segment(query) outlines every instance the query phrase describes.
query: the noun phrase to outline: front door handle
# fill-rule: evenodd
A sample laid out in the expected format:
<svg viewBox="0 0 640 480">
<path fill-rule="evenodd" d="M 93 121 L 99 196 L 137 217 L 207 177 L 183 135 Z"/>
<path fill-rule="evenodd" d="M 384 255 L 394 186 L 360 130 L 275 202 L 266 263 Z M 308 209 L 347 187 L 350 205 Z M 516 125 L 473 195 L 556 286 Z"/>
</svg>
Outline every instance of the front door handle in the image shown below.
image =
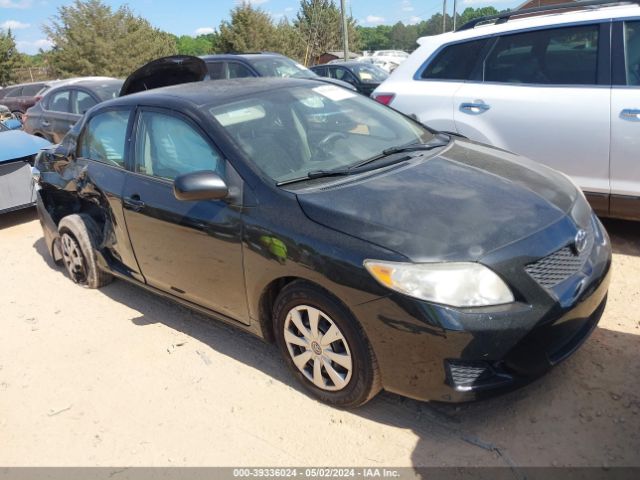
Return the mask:
<svg viewBox="0 0 640 480">
<path fill-rule="evenodd" d="M 141 201 L 139 195 L 133 195 L 130 197 L 125 197 L 123 200 L 124 208 L 132 211 L 139 212 L 143 210 L 145 206 L 145 202 Z"/>
<path fill-rule="evenodd" d="M 622 119 L 630 121 L 640 121 L 640 109 L 625 109 L 621 112 L 620 116 Z"/>
<path fill-rule="evenodd" d="M 50 126 L 51 125 L 50 122 L 46 121 L 43 121 L 42 124 L 43 128 L 44 126 L 45 128 Z"/>
<path fill-rule="evenodd" d="M 460 106 L 460 110 L 465 113 L 476 115 L 483 113 L 491 108 L 487 104 L 480 100 L 475 100 L 474 102 L 462 103 Z"/>
</svg>

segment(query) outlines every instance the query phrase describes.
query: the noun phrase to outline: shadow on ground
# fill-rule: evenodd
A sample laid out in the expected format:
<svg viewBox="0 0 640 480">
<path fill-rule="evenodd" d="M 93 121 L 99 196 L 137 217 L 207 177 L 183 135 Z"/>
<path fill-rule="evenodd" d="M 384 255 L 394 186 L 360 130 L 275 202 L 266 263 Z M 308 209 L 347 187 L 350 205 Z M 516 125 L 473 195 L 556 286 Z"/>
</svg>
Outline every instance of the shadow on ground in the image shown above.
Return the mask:
<svg viewBox="0 0 640 480">
<path fill-rule="evenodd" d="M 608 219 L 604 219 L 603 223 L 610 236 L 614 253 L 625 255 L 640 256 L 640 221 L 636 222 L 631 221 Z"/>
<path fill-rule="evenodd" d="M 34 206 L 26 209 L 11 212 L 0 215 L 0 230 L 6 229 L 12 227 L 22 224 L 30 222 L 37 219 L 37 212 Z"/>
<path fill-rule="evenodd" d="M 377 422 L 413 431 L 418 439 L 411 456 L 413 466 L 463 466 L 486 465 L 511 467 L 512 473 L 522 466 L 574 465 L 603 467 L 616 466 L 640 466 L 640 393 L 635 380 L 640 377 L 640 334 L 617 332 L 599 327 L 580 351 L 545 377 L 522 389 L 500 397 L 472 404 L 454 405 L 419 402 L 386 393 L 381 394 L 368 404 L 352 413 Z M 217 351 L 264 372 L 275 380 L 302 391 L 284 365 L 275 346 L 265 343 L 251 335 L 205 317 L 123 281 L 117 281 L 100 290 L 109 297 L 141 313 L 132 322 L 139 326 L 160 323 L 205 343 Z M 607 223 L 616 252 L 629 255 L 640 255 L 640 224 L 611 221 Z M 55 265 L 46 251 L 44 240 L 40 238 L 33 247 L 45 260 L 49 266 L 64 275 L 63 269 Z M 34 219 L 28 215 L 9 220 L 9 224 Z M 131 289 L 139 290 L 131 296 Z M 640 310 L 640 305 L 629 306 Z"/>
</svg>

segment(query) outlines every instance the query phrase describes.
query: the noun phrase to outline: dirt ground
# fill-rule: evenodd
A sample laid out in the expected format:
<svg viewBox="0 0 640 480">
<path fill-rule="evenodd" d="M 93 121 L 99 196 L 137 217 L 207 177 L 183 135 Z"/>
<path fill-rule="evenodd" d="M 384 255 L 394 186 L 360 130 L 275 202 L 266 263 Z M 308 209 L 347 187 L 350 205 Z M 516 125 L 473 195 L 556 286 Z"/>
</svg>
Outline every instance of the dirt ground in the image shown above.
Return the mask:
<svg viewBox="0 0 640 480">
<path fill-rule="evenodd" d="M 308 398 L 293 381 L 274 346 L 203 317 L 119 280 L 98 292 L 73 285 L 47 255 L 34 210 L 0 216 L 0 466 L 395 466 L 634 466 L 640 464 L 640 223 L 607 221 L 615 252 L 613 280 L 608 307 L 597 330 L 579 352 L 536 383 L 506 396 L 463 406 L 422 403 L 383 393 L 362 409 L 340 412 Z"/>
</svg>

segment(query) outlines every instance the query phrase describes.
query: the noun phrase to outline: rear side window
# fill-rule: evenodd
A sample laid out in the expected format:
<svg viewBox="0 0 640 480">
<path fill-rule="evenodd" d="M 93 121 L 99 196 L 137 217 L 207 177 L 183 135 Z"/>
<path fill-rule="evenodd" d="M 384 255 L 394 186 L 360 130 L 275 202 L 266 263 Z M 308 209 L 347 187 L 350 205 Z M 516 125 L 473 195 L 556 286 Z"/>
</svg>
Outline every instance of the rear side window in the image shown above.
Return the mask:
<svg viewBox="0 0 640 480">
<path fill-rule="evenodd" d="M 244 65 L 236 62 L 228 62 L 228 78 L 232 79 L 234 78 L 238 78 L 253 77 L 251 70 Z"/>
<path fill-rule="evenodd" d="M 17 87 L 19 88 L 15 88 L 8 93 L 7 93 L 5 97 L 8 98 L 18 97 L 22 95 L 22 87 Z"/>
<path fill-rule="evenodd" d="M 483 48 L 487 44 L 488 39 L 482 39 L 469 42 L 460 43 L 447 46 L 441 51 L 437 55 L 423 71 L 421 75 L 421 79 L 454 80 L 469 80 L 473 70 L 478 61 L 479 56 Z"/>
<path fill-rule="evenodd" d="M 636 21 L 632 22 L 625 22 L 625 52 L 627 85 L 632 85 L 636 86 L 640 85 L 640 21 Z"/>
<path fill-rule="evenodd" d="M 214 62 L 207 64 L 208 72 L 211 80 L 217 80 L 224 79 L 226 75 L 225 72 L 225 66 L 224 62 Z"/>
<path fill-rule="evenodd" d="M 92 118 L 89 122 L 81 136 L 79 151 L 79 156 L 100 162 L 120 167 L 124 167 L 125 152 L 128 125 L 130 114 L 129 110 L 121 110 L 119 111 L 110 111 L 99 114 Z"/>
<path fill-rule="evenodd" d="M 37 84 L 35 85 L 30 85 L 23 87 L 22 96 L 33 97 L 33 96 L 37 96 L 44 87 L 44 84 Z"/>
<path fill-rule="evenodd" d="M 503 36 L 499 38 L 494 48 L 485 61 L 484 68 L 484 80 L 488 82 L 567 85 L 593 85 L 597 83 L 597 72 L 599 24 L 573 27 L 543 30 Z"/>
</svg>

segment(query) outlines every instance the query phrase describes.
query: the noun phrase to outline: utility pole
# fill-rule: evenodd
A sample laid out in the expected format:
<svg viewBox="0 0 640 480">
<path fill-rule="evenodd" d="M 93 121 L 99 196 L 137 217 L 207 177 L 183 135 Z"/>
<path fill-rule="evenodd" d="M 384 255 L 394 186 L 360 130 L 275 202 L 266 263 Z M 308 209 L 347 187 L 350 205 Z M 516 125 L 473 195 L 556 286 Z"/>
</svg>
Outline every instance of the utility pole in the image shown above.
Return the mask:
<svg viewBox="0 0 640 480">
<path fill-rule="evenodd" d="M 445 33 L 446 31 L 446 16 L 447 0 L 443 0 L 443 25 L 442 32 Z"/>
<path fill-rule="evenodd" d="M 453 31 L 457 30 L 456 29 L 456 18 L 457 12 L 456 14 L 457 8 L 457 0 L 454 0 L 453 5 Z"/>
<path fill-rule="evenodd" d="M 348 25 L 345 4 L 345 0 L 341 0 L 341 7 L 342 23 L 343 43 L 344 57 L 344 61 L 348 61 L 349 59 L 348 55 L 349 51 L 348 30 Z"/>
</svg>

